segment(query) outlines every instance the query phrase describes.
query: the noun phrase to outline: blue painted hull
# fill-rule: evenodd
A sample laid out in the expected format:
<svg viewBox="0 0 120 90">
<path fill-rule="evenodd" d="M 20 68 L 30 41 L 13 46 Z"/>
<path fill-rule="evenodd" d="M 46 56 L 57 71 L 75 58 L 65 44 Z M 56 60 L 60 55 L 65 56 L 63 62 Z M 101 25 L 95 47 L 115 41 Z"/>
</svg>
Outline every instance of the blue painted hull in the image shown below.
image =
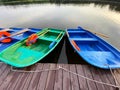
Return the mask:
<svg viewBox="0 0 120 90">
<path fill-rule="evenodd" d="M 92 65 L 103 69 L 108 69 L 112 68 L 110 69 L 120 68 L 120 51 L 119 51 L 109 44 L 103 40 L 99 37 L 92 33 L 88 31 L 83 29 L 84 28 L 79 28 L 77 29 L 68 29 L 67 31 L 67 35 L 70 42 L 70 43 L 74 49 L 78 54 L 81 57 L 87 62 Z M 74 43 L 72 41 L 73 39 Z"/>
<path fill-rule="evenodd" d="M 12 41 L 9 43 L 1 43 L 0 41 L 0 52 L 7 48 L 8 47 L 21 40 L 27 37 L 32 34 L 37 32 L 41 30 L 42 29 L 30 28 L 29 27 L 30 30 L 21 34 L 17 35 L 12 37 Z M 10 31 L 6 31 L 10 33 L 11 33 L 11 34 L 19 31 L 25 28 L 11 28 L 11 30 Z M 0 30 L 2 29 L 4 28 L 0 28 Z"/>
</svg>

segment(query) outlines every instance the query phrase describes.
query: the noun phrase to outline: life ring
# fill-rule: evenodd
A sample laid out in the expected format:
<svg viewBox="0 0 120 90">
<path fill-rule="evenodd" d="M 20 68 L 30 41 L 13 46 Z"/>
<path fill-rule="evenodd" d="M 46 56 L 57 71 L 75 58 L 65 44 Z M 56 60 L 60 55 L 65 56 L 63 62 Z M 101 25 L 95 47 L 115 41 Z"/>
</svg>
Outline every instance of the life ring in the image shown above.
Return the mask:
<svg viewBox="0 0 120 90">
<path fill-rule="evenodd" d="M 8 43 L 11 42 L 11 37 L 10 39 L 11 34 L 8 32 L 4 31 L 0 31 L 0 37 L 2 40 L 0 40 L 0 42 L 4 43 Z M 2 38 L 3 38 L 4 39 L 2 39 Z"/>
<path fill-rule="evenodd" d="M 26 41 L 26 45 L 29 46 L 32 44 L 36 43 L 38 36 L 37 34 L 33 34 L 31 35 L 30 35 Z"/>
</svg>

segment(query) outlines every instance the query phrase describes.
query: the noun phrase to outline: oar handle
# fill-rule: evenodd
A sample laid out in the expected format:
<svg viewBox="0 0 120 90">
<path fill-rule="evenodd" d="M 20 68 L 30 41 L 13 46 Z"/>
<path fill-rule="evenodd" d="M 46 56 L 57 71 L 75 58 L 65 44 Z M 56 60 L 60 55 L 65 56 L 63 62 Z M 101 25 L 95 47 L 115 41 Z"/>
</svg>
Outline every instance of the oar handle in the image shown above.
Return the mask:
<svg viewBox="0 0 120 90">
<path fill-rule="evenodd" d="M 62 30 L 60 33 L 55 40 L 56 41 L 51 42 L 49 46 L 49 50 L 50 49 L 55 45 L 57 38 L 58 40 L 61 35 L 62 33 Z"/>
<path fill-rule="evenodd" d="M 110 38 L 109 37 L 103 34 L 94 32 L 94 33 L 106 38 Z"/>
<path fill-rule="evenodd" d="M 106 38 L 110 38 L 109 37 L 101 33 L 90 30 L 86 29 L 85 30 L 90 32 L 101 36 Z M 78 26 L 79 29 L 84 29 L 82 27 Z"/>
<path fill-rule="evenodd" d="M 62 33 L 62 30 L 55 40 L 56 42 L 57 38 L 58 40 L 61 35 Z"/>
<path fill-rule="evenodd" d="M 101 36 L 106 38 L 110 38 L 109 37 L 101 33 L 96 32 L 91 30 L 85 30 L 88 31 Z"/>
<path fill-rule="evenodd" d="M 20 34 L 30 30 L 31 29 L 24 29 L 20 31 L 12 34 L 10 37 L 12 37 Z"/>
<path fill-rule="evenodd" d="M 4 29 L 0 30 L 0 32 L 5 31 L 10 31 L 12 29 Z"/>
<path fill-rule="evenodd" d="M 49 48 L 50 49 L 55 45 L 56 41 L 54 41 L 50 43 Z"/>
<path fill-rule="evenodd" d="M 38 37 L 43 36 L 51 30 L 46 30 L 45 32 L 41 33 L 37 36 L 40 36 Z"/>
</svg>

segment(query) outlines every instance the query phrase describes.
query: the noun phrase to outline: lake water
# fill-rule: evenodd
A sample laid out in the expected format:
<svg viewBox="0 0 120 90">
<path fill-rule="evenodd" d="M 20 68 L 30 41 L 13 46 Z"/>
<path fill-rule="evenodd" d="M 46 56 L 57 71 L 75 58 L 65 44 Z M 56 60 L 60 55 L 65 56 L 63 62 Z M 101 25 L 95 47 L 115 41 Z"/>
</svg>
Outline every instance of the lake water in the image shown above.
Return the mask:
<svg viewBox="0 0 120 90">
<path fill-rule="evenodd" d="M 39 28 L 44 28 L 48 27 L 61 29 L 72 28 L 76 28 L 79 26 L 80 26 L 86 29 L 91 30 L 96 32 L 101 33 L 109 37 L 110 38 L 104 38 L 105 40 L 120 50 L 120 40 L 119 42 L 120 36 L 120 6 L 118 2 L 115 6 L 115 4 L 111 4 L 107 3 L 107 4 L 97 2 L 97 4 L 95 3 L 90 2 L 88 3 L 76 3 L 78 4 L 72 3 L 64 4 L 46 3 L 27 4 L 21 4 L 23 5 L 18 4 L 14 5 L 0 5 L 0 27 L 7 27 L 5 28 L 14 27 L 22 27 L 26 28 L 30 27 Z M 67 63 L 67 61 L 66 61 L 68 57 L 66 57 L 66 52 L 65 54 L 66 48 L 64 44 L 63 46 L 61 54 L 60 52 L 59 62 L 63 62 Z"/>
</svg>

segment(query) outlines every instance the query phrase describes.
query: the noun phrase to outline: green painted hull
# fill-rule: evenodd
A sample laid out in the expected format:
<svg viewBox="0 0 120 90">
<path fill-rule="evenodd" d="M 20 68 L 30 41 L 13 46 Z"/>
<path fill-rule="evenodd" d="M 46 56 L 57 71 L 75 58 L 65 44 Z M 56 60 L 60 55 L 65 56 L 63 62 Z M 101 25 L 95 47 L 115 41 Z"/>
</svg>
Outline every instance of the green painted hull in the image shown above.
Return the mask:
<svg viewBox="0 0 120 90">
<path fill-rule="evenodd" d="M 15 67 L 26 67 L 31 65 L 34 64 L 42 59 L 50 53 L 58 44 L 62 39 L 65 33 L 65 31 L 64 30 L 60 30 L 48 28 L 47 29 L 43 29 L 42 31 L 37 33 L 39 36 L 36 43 L 29 46 L 26 46 L 26 39 L 23 40 L 18 42 L 11 46 L 6 49 L 0 53 L 0 60 L 6 63 Z M 52 46 L 50 45 L 53 44 Z"/>
</svg>

